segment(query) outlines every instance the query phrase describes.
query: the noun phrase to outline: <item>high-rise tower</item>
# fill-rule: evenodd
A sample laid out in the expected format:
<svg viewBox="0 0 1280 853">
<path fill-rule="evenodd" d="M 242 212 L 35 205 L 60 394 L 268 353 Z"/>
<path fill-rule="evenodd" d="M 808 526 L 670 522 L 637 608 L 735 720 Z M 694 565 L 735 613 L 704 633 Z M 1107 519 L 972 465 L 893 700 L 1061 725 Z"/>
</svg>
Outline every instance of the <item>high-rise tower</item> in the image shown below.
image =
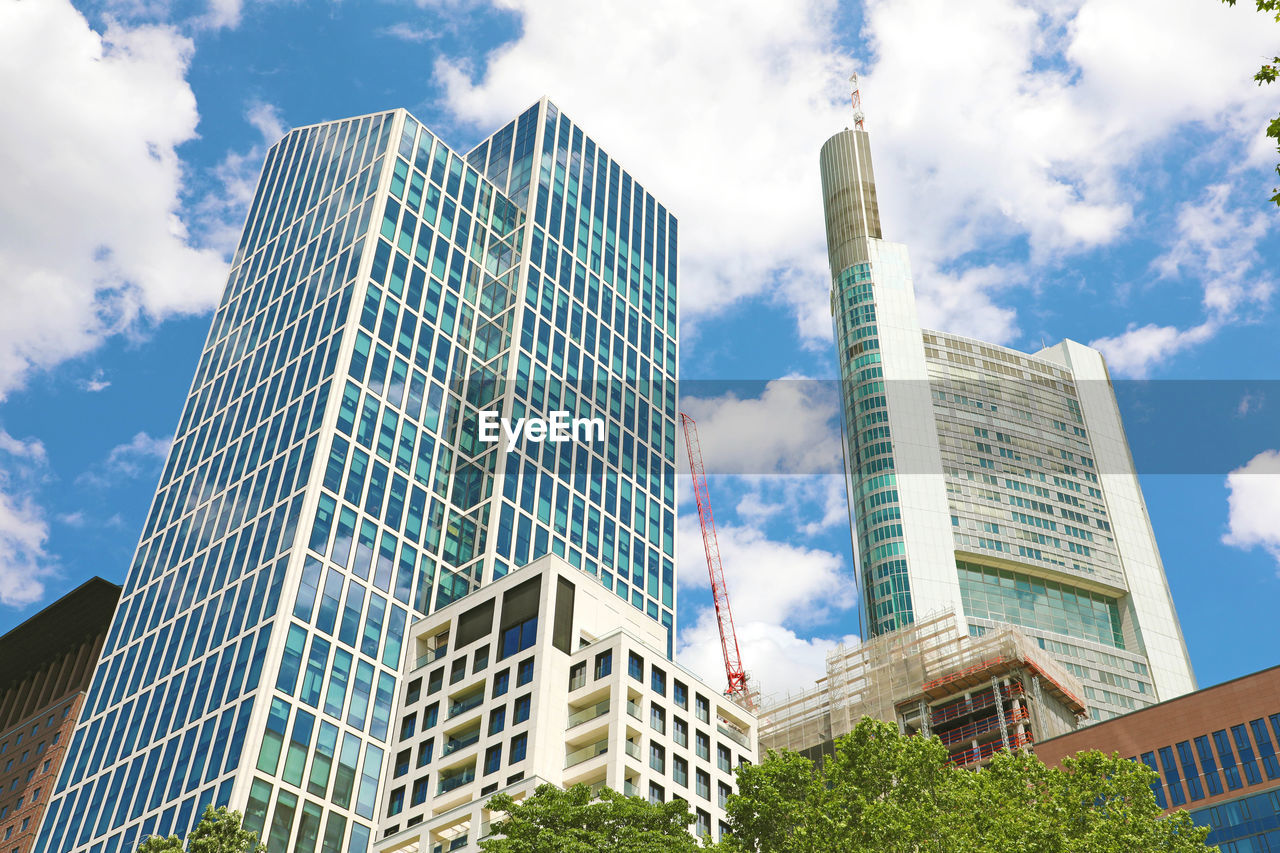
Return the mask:
<svg viewBox="0 0 1280 853">
<path fill-rule="evenodd" d="M 108 637 L 36 849 L 49 853 L 128 851 L 149 834 L 185 833 L 208 803 L 231 805 L 273 850 L 336 853 L 369 849 L 408 623 L 547 553 L 559 556 L 656 622 L 671 645 L 674 628 L 674 540 L 676 312 L 676 223 L 661 204 L 545 98 L 465 155 L 453 151 L 403 110 L 295 129 L 271 149 Z M 598 427 L 557 441 L 556 426 L 576 418 Z"/>
<path fill-rule="evenodd" d="M 1095 720 L 1194 690 L 1194 678 L 1103 358 L 1097 351 L 1069 340 L 1032 354 L 921 327 L 915 304 L 906 246 L 883 241 L 867 132 L 845 129 L 824 143 L 820 160 L 832 287 L 831 302 L 841 371 L 845 461 L 862 599 L 862 630 L 866 637 L 893 631 L 934 612 L 955 610 L 975 636 L 1002 622 L 1015 623 L 1082 680 Z"/>
</svg>

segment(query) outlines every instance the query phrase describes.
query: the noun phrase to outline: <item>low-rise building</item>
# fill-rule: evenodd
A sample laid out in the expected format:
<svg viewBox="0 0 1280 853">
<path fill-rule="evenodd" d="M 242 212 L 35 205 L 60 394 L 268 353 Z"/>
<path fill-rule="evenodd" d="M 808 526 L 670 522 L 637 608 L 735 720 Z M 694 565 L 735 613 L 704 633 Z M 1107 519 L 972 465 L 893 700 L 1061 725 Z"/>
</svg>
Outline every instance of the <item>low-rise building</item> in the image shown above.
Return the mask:
<svg viewBox="0 0 1280 853">
<path fill-rule="evenodd" d="M 1218 846 L 1223 853 L 1266 853 L 1280 848 L 1280 665 L 1185 695 L 1040 743 L 1035 752 L 1049 765 L 1082 751 L 1094 749 L 1144 762 L 1160 776 L 1151 787 L 1162 809 L 1188 809 L 1196 823 L 1212 827 L 1207 843 Z"/>
<path fill-rule="evenodd" d="M 547 556 L 418 621 L 411 629 L 402 692 L 398 698 L 377 853 L 438 853 L 475 850 L 491 828 L 487 799 L 501 791 L 520 799 L 545 782 L 567 787 L 577 782 L 661 801 L 684 798 L 697 818 L 690 831 L 719 838 L 724 831 L 724 804 L 734 789 L 736 766 L 757 760 L 756 716 L 665 656 L 666 631 L 615 594 L 554 556 Z"/>
<path fill-rule="evenodd" d="M 26 853 L 31 847 L 60 769 L 120 594 L 120 587 L 96 576 L 0 637 L 0 849 L 7 853 Z"/>
</svg>

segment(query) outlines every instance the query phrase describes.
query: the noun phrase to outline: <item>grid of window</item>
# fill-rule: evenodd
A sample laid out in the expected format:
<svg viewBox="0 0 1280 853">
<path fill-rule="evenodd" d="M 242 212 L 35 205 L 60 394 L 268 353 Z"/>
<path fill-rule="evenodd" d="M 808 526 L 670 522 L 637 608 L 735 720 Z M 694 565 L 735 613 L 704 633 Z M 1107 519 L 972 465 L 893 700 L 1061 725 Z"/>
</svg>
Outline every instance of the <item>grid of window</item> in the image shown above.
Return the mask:
<svg viewBox="0 0 1280 853">
<path fill-rule="evenodd" d="M 1178 807 L 1229 792 L 1262 784 L 1280 778 L 1280 768 L 1277 764 L 1274 743 L 1280 740 L 1280 713 L 1225 728 L 1143 754 L 1140 759 L 1158 773 L 1160 778 L 1151 785 L 1162 808 Z M 1197 822 L 1206 823 L 1209 810 L 1192 813 L 1207 818 Z M 1226 820 L 1230 812 L 1219 816 Z"/>
<path fill-rule="evenodd" d="M 392 116 L 384 114 L 295 131 L 273 148 L 189 395 L 73 744 L 38 850 L 84 850 L 97 838 L 129 849 L 145 835 L 185 831 L 208 802 L 226 803 L 245 739 L 252 698 L 244 698 L 256 690 L 282 587 L 307 480 L 311 469 L 360 255 Z M 298 813 L 308 822 L 319 806 L 305 802 Z"/>
<path fill-rule="evenodd" d="M 1124 642 L 1117 601 L 1099 593 L 1015 572 L 958 561 L 957 568 L 965 616 L 1009 623 L 1086 639 L 1124 649 Z"/>
</svg>

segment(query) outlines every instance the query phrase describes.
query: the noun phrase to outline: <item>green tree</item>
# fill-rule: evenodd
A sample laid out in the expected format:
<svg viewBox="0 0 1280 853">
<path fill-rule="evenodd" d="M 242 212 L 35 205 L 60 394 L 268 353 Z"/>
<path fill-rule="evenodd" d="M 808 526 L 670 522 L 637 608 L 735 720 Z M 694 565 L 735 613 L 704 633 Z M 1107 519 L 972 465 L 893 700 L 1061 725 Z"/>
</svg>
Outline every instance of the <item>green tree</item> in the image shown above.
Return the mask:
<svg viewBox="0 0 1280 853">
<path fill-rule="evenodd" d="M 819 766 L 794 752 L 771 753 L 759 766 L 743 766 L 738 772 L 739 793 L 729 799 L 727 808 L 732 836 L 720 845 L 726 853 L 958 853 L 1128 853 L 1132 851 L 1163 851 L 1167 853 L 1205 853 L 1206 828 L 1196 827 L 1184 811 L 1163 818 L 1149 785 L 1156 777 L 1145 765 L 1092 751 L 1065 761 L 1063 769 L 1049 768 L 1031 754 L 1002 752 L 980 773 L 953 767 L 945 747 L 936 739 L 902 736 L 894 725 L 865 718 L 851 733 L 836 740 L 834 753 Z"/>
<path fill-rule="evenodd" d="M 687 828 L 694 818 L 682 800 L 652 804 L 638 797 L 628 797 L 606 788 L 595 799 L 587 785 L 579 784 L 566 789 L 544 783 L 530 797 L 518 802 L 505 794 L 496 795 L 487 802 L 490 809 L 505 813 L 505 817 L 493 825 L 491 835 L 480 844 L 483 853 L 692 853 L 700 847 Z"/>
<path fill-rule="evenodd" d="M 266 847 L 260 843 L 253 832 L 243 829 L 241 814 L 223 807 L 214 808 L 211 804 L 206 809 L 198 825 L 186 835 L 186 853 L 266 853 Z M 152 836 L 144 840 L 137 849 L 137 853 L 181 853 L 184 848 L 183 841 L 175 835 L 166 837 Z"/>
<path fill-rule="evenodd" d="M 1280 56 L 1276 56 L 1268 62 L 1264 63 L 1253 77 L 1259 85 L 1274 83 L 1280 75 Z M 1258 11 L 1273 15 L 1276 22 L 1280 24 L 1280 0 L 1256 0 L 1256 7 Z M 1280 114 L 1270 121 L 1266 134 L 1277 141 L 1277 152 L 1280 153 Z M 1277 187 L 1271 200 L 1280 207 L 1280 187 Z M 1234 6 L 1237 0 L 1223 0 L 1228 6 Z M 1280 163 L 1276 168 L 1276 172 L 1280 176 Z"/>
</svg>

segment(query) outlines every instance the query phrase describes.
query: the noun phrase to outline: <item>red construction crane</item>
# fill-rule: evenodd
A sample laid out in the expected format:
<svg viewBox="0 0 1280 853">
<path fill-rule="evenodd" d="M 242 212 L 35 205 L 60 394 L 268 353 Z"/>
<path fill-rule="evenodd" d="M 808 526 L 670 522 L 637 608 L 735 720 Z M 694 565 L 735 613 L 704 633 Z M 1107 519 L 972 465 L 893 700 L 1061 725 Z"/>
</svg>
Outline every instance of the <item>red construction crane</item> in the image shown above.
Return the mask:
<svg viewBox="0 0 1280 853">
<path fill-rule="evenodd" d="M 680 417 L 686 441 L 686 448 L 689 460 L 721 642 L 728 684 L 726 695 L 741 700 L 749 709 L 753 705 L 747 685 L 747 675 L 743 667 L 724 577 L 713 515 L 708 493 L 696 422 L 682 411 Z"/>
</svg>

